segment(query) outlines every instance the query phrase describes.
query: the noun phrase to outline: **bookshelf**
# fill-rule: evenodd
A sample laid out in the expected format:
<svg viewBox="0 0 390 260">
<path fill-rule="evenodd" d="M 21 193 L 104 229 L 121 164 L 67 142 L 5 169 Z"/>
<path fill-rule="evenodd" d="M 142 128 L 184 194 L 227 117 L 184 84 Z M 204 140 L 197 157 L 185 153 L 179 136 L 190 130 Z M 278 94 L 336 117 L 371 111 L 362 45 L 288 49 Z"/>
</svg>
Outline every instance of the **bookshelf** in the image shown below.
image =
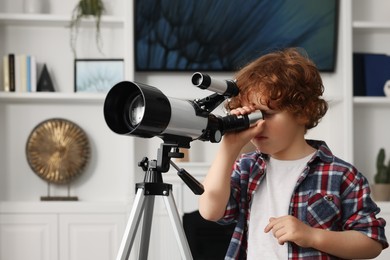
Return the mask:
<svg viewBox="0 0 390 260">
<path fill-rule="evenodd" d="M 390 143 L 389 138 L 390 128 L 390 124 L 387 119 L 390 112 L 390 97 L 366 97 L 353 97 L 353 119 L 354 151 L 354 161 L 356 166 L 369 177 L 369 181 L 373 184 L 373 176 L 376 169 L 375 165 L 377 153 L 381 147 L 385 148 L 388 158 L 390 151 Z M 352 0 L 352 51 L 354 52 L 390 54 L 390 48 L 387 43 L 390 39 L 390 20 L 386 10 L 390 7 L 390 3 L 385 0 L 374 0 L 369 2 L 362 0 Z M 390 218 L 389 202 L 379 202 L 378 204 L 382 211 L 381 215 L 388 222 Z M 390 252 L 385 249 L 377 259 L 388 259 L 390 256 Z M 387 239 L 390 232 L 386 231 Z"/>
<path fill-rule="evenodd" d="M 379 106 L 388 106 L 390 109 L 390 98 L 386 97 L 354 97 L 354 102 L 355 106 L 374 106 L 372 107 Z"/>
<path fill-rule="evenodd" d="M 91 103 L 103 103 L 105 98 L 105 94 L 101 93 L 68 93 L 46 92 L 22 93 L 12 93 L 0 92 L 0 103 L 12 103 L 16 102 L 31 103 L 38 103 L 42 104 L 47 103 Z"/>
<path fill-rule="evenodd" d="M 390 97 L 376 97 L 367 96 L 363 97 L 353 97 L 354 121 L 354 125 L 353 129 L 354 137 L 354 160 L 357 166 L 362 172 L 369 173 L 375 172 L 375 162 L 377 153 L 381 147 L 385 148 L 388 154 L 390 154 L 390 144 L 388 136 L 390 131 L 390 125 L 386 119 L 390 112 Z M 352 24 L 353 52 L 386 54 L 390 55 L 390 46 L 387 44 L 390 40 L 390 18 L 384 10 L 390 8 L 389 2 L 382 0 L 375 0 L 369 3 L 361 0 L 356 0 L 352 2 Z M 374 181 L 371 177 L 370 181 Z"/>
<path fill-rule="evenodd" d="M 135 177 L 130 173 L 134 172 L 133 153 L 133 140 L 112 134 L 106 125 L 103 116 L 104 93 L 74 93 L 74 59 L 69 42 L 71 12 L 77 1 L 49 1 L 52 12 L 43 14 L 26 14 L 22 12 L 22 0 L 11 1 L 0 2 L 0 57 L 10 53 L 35 55 L 37 62 L 38 77 L 44 63 L 47 65 L 56 92 L 0 92 L 0 154 L 0 231 L 7 229 L 13 234 L 13 227 L 22 228 L 22 235 L 26 242 L 24 251 L 17 254 L 7 248 L 13 248 L 21 238 L 16 235 L 15 239 L 1 240 L 0 258 L 25 259 L 71 259 L 70 255 L 80 259 L 90 258 L 101 259 L 114 258 L 119 247 L 130 207 L 129 202 L 133 196 Z M 70 194 L 80 197 L 78 202 L 60 202 L 48 203 L 40 202 L 39 197 L 47 195 L 47 184 L 32 172 L 27 163 L 25 149 L 27 138 L 35 126 L 50 118 L 65 118 L 79 125 L 87 134 L 91 147 L 91 157 L 85 172 L 70 185 Z M 101 26 L 101 34 L 103 42 L 103 55 L 95 48 L 94 19 L 84 19 L 81 24 L 77 48 L 78 58 L 124 58 L 129 53 L 125 49 L 126 21 L 124 14 L 125 0 L 115 0 L 107 2 L 111 11 L 102 17 Z M 51 196 L 63 196 L 67 194 L 67 186 L 51 185 L 50 192 Z M 67 242 L 84 236 L 89 237 L 76 246 Z M 95 256 L 91 256 L 89 248 L 94 248 Z M 100 241 L 111 241 L 110 246 Z"/>
<path fill-rule="evenodd" d="M 357 31 L 365 31 L 363 30 L 372 31 L 377 31 L 381 30 L 386 31 L 390 31 L 390 22 L 384 22 L 366 21 L 362 21 L 356 20 L 358 21 L 353 21 L 352 25 L 354 30 Z"/>
<path fill-rule="evenodd" d="M 0 52 L 2 56 L 9 53 L 34 55 L 37 61 L 38 76 L 43 64 L 47 64 L 50 75 L 56 79 L 56 83 L 55 90 L 61 93 L 68 92 L 73 92 L 73 56 L 70 46 L 70 32 L 69 25 L 71 20 L 70 11 L 68 15 L 64 14 L 26 14 L 17 12 L 13 13 L 0 12 L 0 27 L 4 36 L 5 41 L 0 44 Z M 124 58 L 126 51 L 124 48 L 125 36 L 124 28 L 126 20 L 123 15 L 112 15 L 103 15 L 101 22 L 101 31 L 103 46 L 103 55 L 98 51 L 95 41 L 95 21 L 91 18 L 83 19 L 79 33 L 77 48 L 78 58 Z M 59 50 L 64 53 L 59 54 Z M 48 46 L 43 49 L 42 46 Z M 28 41 L 28 45 L 24 44 Z"/>
<path fill-rule="evenodd" d="M 0 191 L 0 201 L 29 201 L 39 199 L 36 192 L 46 192 L 42 188 L 45 184 L 34 176 L 26 163 L 23 149 L 28 133 L 40 122 L 45 119 L 55 117 L 64 117 L 82 126 L 89 134 L 95 151 L 91 158 L 90 174 L 94 174 L 94 179 L 98 185 L 103 185 L 108 179 L 103 173 L 114 164 L 119 165 L 112 181 L 115 187 L 116 183 L 123 188 L 107 190 L 109 200 L 118 201 L 124 200 L 131 196 L 131 187 L 123 187 L 122 182 L 123 174 L 132 170 L 132 161 L 127 158 L 131 152 L 132 140 L 123 141 L 121 137 L 112 134 L 105 124 L 103 116 L 103 106 L 105 93 L 74 93 L 73 56 L 69 43 L 70 31 L 69 26 L 72 10 L 76 0 L 70 2 L 60 3 L 50 2 L 52 12 L 43 14 L 27 14 L 22 12 L 21 2 L 15 1 L 4 7 L 0 6 L 0 37 L 5 40 L 0 43 L 0 52 L 1 56 L 11 53 L 30 54 L 36 56 L 38 77 L 43 64 L 47 65 L 56 92 L 36 92 L 32 93 L 14 92 L 0 92 L 0 121 L 3 128 L 0 135 L 1 153 L 7 153 L 7 147 L 18 147 L 15 154 L 6 159 L 1 159 L 0 171 L 4 173 L 1 181 L 2 185 L 10 187 Z M 120 58 L 125 59 L 127 52 L 124 48 L 126 19 L 123 13 L 125 2 L 121 0 L 110 1 L 110 12 L 102 17 L 101 26 L 101 33 L 103 44 L 103 55 L 97 50 L 94 40 L 94 19 L 84 19 L 81 24 L 77 48 L 79 58 Z M 17 194 L 12 192 L 23 179 L 31 180 L 37 187 L 28 191 Z M 92 186 L 90 191 L 85 193 L 84 200 L 104 200 Z M 74 192 L 80 192 L 84 190 L 82 181 L 77 181 L 73 186 Z M 122 156 L 111 157 L 110 149 L 114 150 L 125 151 Z M 54 193 L 63 191 L 63 187 L 54 187 Z M 125 176 L 131 184 L 131 176 Z M 21 174 L 10 174 L 15 171 Z"/>
</svg>

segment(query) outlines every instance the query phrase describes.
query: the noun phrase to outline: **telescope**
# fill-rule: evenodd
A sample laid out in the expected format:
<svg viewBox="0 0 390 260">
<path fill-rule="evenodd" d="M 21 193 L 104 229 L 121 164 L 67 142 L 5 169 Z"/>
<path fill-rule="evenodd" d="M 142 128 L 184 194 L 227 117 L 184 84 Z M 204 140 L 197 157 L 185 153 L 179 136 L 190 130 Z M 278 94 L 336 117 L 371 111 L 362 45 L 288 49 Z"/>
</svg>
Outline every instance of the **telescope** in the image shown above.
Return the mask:
<svg viewBox="0 0 390 260">
<path fill-rule="evenodd" d="M 208 141 L 215 143 L 220 141 L 225 132 L 240 131 L 248 128 L 264 117 L 260 111 L 246 115 L 228 115 L 223 117 L 210 113 L 227 98 L 238 95 L 239 91 L 235 81 L 231 80 L 222 81 L 213 79 L 208 75 L 197 72 L 192 75 L 192 84 L 202 89 L 207 89 L 215 93 L 202 99 L 186 100 L 168 97 L 157 88 L 141 83 L 125 81 L 120 82 L 111 88 L 106 97 L 104 105 L 104 115 L 106 123 L 113 132 L 123 135 L 130 135 L 144 138 L 159 137 L 164 141 L 158 150 L 157 160 L 150 160 L 145 157 L 138 164 L 145 172 L 144 182 L 136 184 L 137 192 L 116 260 L 128 259 L 130 253 L 141 216 L 144 216 L 139 255 L 139 259 L 147 259 L 154 200 L 154 196 L 162 196 L 168 211 L 180 249 L 182 259 L 192 260 L 191 253 L 172 194 L 172 185 L 163 182 L 162 172 L 167 172 L 171 164 L 177 170 L 179 176 L 196 195 L 201 195 L 204 191 L 204 187 L 184 169 L 177 166 L 170 158 L 182 158 L 184 154 L 179 151 L 179 147 L 190 148 L 190 142 L 195 140 Z"/>
<path fill-rule="evenodd" d="M 118 134 L 135 136 L 144 138 L 159 137 L 165 142 L 172 143 L 176 143 L 179 147 L 190 148 L 190 142 L 195 140 L 208 141 L 215 143 L 219 142 L 225 133 L 235 131 L 240 131 L 248 128 L 259 120 L 263 118 L 263 114 L 259 111 L 246 115 L 228 115 L 223 117 L 210 113 L 225 100 L 238 94 L 239 90 L 234 80 L 217 80 L 204 73 L 197 72 L 192 75 L 192 84 L 199 88 L 216 92 L 202 99 L 184 100 L 176 98 L 168 97 L 161 91 L 157 88 L 141 83 L 125 81 L 119 83 L 111 88 L 106 97 L 104 105 L 104 116 L 107 124 L 112 131 Z"/>
</svg>

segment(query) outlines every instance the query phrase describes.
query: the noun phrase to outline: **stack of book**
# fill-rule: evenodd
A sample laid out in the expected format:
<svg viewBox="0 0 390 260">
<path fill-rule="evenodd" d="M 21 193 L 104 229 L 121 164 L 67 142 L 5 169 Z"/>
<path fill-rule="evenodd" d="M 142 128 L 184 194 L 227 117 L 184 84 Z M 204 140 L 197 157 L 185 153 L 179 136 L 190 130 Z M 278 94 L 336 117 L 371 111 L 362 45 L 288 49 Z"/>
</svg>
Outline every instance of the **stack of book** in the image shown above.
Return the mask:
<svg viewBox="0 0 390 260">
<path fill-rule="evenodd" d="M 30 55 L 23 55 L 25 54 L 17 55 L 12 53 L 7 55 L 3 56 L 3 91 L 8 92 L 35 92 L 37 89 L 37 77 L 36 60 L 34 56 Z"/>
</svg>

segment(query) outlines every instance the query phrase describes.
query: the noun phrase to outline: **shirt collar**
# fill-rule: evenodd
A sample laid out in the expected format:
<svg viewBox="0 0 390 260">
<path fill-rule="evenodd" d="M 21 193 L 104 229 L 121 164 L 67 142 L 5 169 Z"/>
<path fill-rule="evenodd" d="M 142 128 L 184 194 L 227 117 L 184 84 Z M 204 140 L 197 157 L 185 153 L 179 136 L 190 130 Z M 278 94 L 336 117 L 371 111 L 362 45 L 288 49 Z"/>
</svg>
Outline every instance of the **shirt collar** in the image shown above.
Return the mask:
<svg viewBox="0 0 390 260">
<path fill-rule="evenodd" d="M 333 154 L 327 145 L 324 141 L 307 139 L 309 140 L 306 140 L 308 144 L 317 150 L 309 162 L 309 164 L 313 161 L 318 158 L 320 160 L 324 162 L 330 163 L 334 160 L 334 156 Z M 269 155 L 258 150 L 256 150 L 256 151 L 263 160 L 267 160 L 269 157 Z"/>
<path fill-rule="evenodd" d="M 307 143 L 317 150 L 317 151 L 309 163 L 317 158 L 322 161 L 327 163 L 331 163 L 334 159 L 334 155 L 333 154 L 327 145 L 324 141 L 314 140 L 307 140 Z"/>
</svg>

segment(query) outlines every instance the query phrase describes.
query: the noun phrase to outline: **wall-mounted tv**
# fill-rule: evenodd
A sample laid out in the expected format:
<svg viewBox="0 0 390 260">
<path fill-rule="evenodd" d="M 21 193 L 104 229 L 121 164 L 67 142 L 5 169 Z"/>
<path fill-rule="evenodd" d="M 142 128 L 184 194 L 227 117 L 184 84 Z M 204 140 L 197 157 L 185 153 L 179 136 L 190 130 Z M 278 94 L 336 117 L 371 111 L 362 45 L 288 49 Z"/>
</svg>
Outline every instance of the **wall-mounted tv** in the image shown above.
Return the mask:
<svg viewBox="0 0 390 260">
<path fill-rule="evenodd" d="M 135 63 L 137 71 L 234 71 L 267 52 L 287 47 L 303 47 L 321 71 L 331 72 L 335 70 L 337 44 L 339 0 L 314 1 L 310 0 L 216 0 L 135 0 Z"/>
</svg>

